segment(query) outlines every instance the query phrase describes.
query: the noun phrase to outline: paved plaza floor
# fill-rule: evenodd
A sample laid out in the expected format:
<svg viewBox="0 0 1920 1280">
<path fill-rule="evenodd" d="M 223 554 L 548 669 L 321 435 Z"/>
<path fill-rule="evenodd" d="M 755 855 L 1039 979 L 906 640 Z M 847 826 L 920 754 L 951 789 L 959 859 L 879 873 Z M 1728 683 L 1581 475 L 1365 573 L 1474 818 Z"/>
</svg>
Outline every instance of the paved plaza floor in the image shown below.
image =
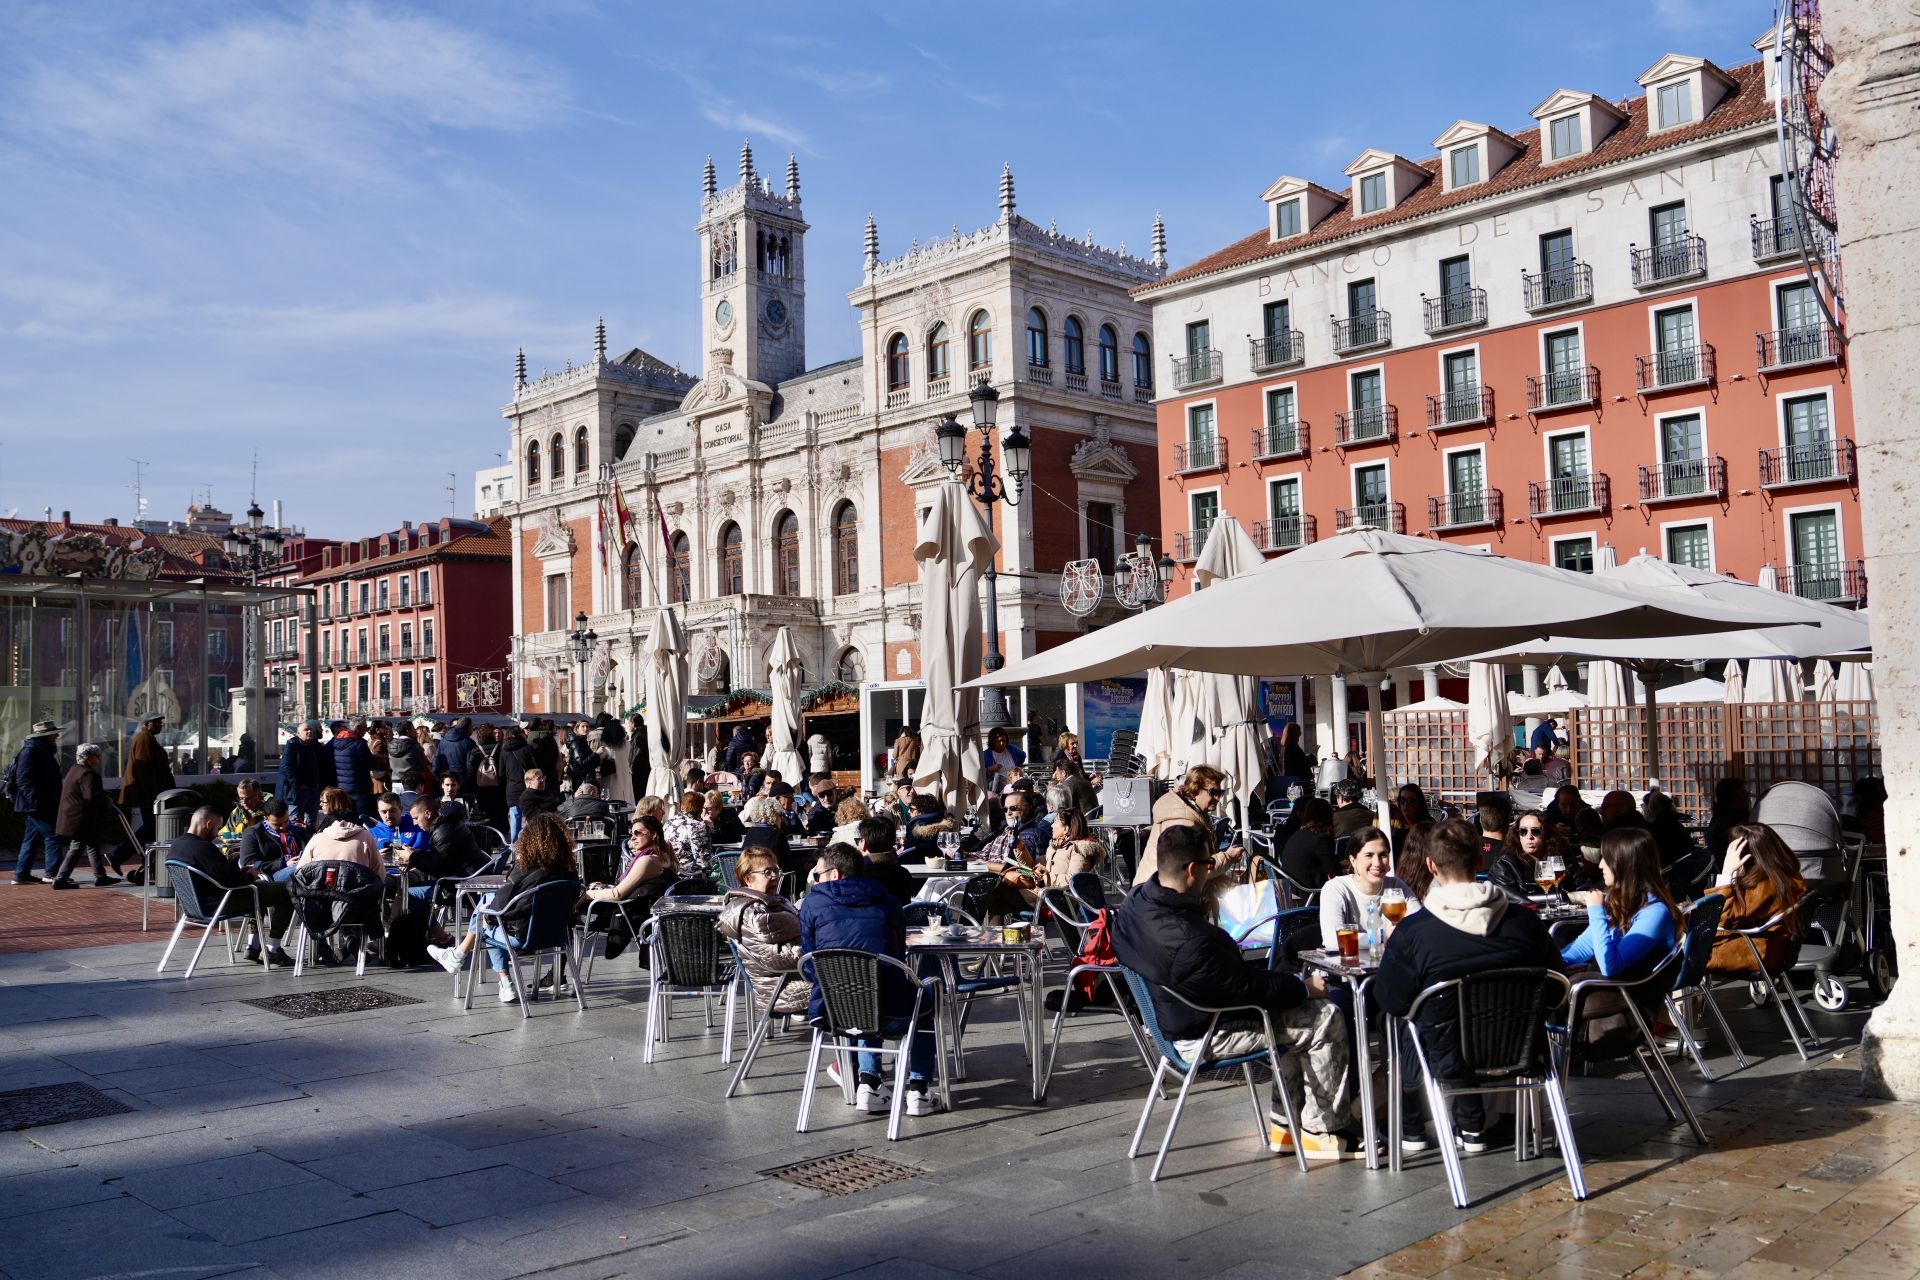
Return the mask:
<svg viewBox="0 0 1920 1280">
<path fill-rule="evenodd" d="M 1253 1141 L 1242 1088 L 1216 1084 L 1195 1093 L 1162 1182 L 1124 1154 L 1147 1081 L 1113 1017 L 1073 1020 L 1048 1103 L 1031 1103 L 1011 1000 L 980 1006 L 954 1113 L 905 1121 L 902 1142 L 822 1088 L 811 1133 L 794 1132 L 804 1043 L 774 1041 L 742 1095 L 726 1102 L 718 1037 L 689 1012 L 654 1065 L 640 1061 L 645 987 L 630 959 L 600 965 L 587 1012 L 542 1000 L 530 1022 L 486 995 L 463 1013 L 439 970 L 289 973 L 228 965 L 218 947 L 191 981 L 154 975 L 163 933 L 146 942 L 0 955 L 0 1091 L 91 1084 L 127 1111 L 0 1133 L 0 1274 L 15 1280 L 85 1277 L 559 1277 L 1338 1276 L 1640 1275 L 1914 1275 L 1920 1223 L 1901 1225 L 1920 1187 L 1920 1108 L 1862 1102 L 1853 1092 L 1858 1014 L 1816 1020 L 1844 1046 L 1825 1066 L 1802 1067 L 1770 1012 L 1724 997 L 1756 1065 L 1709 1085 L 1680 1070 L 1716 1144 L 1702 1152 L 1668 1122 L 1639 1078 L 1581 1077 L 1570 1094 L 1595 1196 L 1576 1208 L 1554 1160 L 1515 1163 L 1509 1149 L 1466 1161 L 1474 1209 L 1455 1211 L 1431 1150 L 1398 1176 L 1349 1162 L 1300 1172 Z M 843 1151 L 900 1163 L 908 1177 L 841 1196 L 786 1183 L 767 1171 Z M 296 1020 L 245 1002 L 262 996 L 371 986 L 415 1002 Z"/>
</svg>

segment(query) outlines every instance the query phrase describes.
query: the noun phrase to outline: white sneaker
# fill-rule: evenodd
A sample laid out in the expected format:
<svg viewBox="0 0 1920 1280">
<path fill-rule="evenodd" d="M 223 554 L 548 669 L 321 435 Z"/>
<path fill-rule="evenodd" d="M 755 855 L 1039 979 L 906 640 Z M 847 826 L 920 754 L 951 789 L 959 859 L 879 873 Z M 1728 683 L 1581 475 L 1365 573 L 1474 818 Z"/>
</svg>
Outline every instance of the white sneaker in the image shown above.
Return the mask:
<svg viewBox="0 0 1920 1280">
<path fill-rule="evenodd" d="M 905 1110 L 909 1116 L 925 1116 L 934 1114 L 937 1108 L 927 1089 L 910 1089 L 906 1095 Z"/>
<path fill-rule="evenodd" d="M 892 1098 L 890 1087 L 883 1083 L 877 1086 L 861 1083 L 856 1092 L 856 1108 L 868 1114 L 889 1114 L 891 1110 Z"/>
<path fill-rule="evenodd" d="M 498 999 L 502 1005 L 514 1003 L 518 998 L 512 979 L 501 974 Z"/>
<path fill-rule="evenodd" d="M 461 971 L 463 958 L 457 947 L 430 945 L 427 948 L 429 955 L 449 973 L 456 973 Z"/>
</svg>

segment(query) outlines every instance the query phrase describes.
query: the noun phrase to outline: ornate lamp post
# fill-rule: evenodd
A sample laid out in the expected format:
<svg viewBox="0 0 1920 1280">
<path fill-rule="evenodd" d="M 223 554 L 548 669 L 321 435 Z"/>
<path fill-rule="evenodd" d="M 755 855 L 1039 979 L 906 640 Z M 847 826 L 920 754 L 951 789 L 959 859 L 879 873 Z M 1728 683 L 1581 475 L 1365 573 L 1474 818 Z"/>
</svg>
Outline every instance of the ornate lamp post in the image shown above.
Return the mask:
<svg viewBox="0 0 1920 1280">
<path fill-rule="evenodd" d="M 994 503 L 1004 501 L 1011 507 L 1018 506 L 1030 469 L 1030 440 L 1017 424 L 1009 428 L 999 443 L 1006 474 L 1004 479 L 997 473 L 992 438 L 997 421 L 998 392 L 983 380 L 969 394 L 973 424 L 980 432 L 974 474 L 964 479 L 966 490 L 986 508 L 988 526 L 992 528 Z M 997 577 L 995 561 L 990 561 L 986 573 L 986 596 L 984 673 L 996 672 L 1005 665 L 1000 648 L 997 614 Z M 950 414 L 935 427 L 940 460 L 952 476 L 959 476 L 967 460 L 967 430 Z M 981 691 L 980 724 L 985 729 L 1008 726 L 1011 722 L 1003 691 L 991 686 Z"/>
<path fill-rule="evenodd" d="M 587 615 L 582 611 L 576 615 L 574 630 L 568 633 L 567 637 L 577 674 L 576 697 L 578 704 L 578 714 L 587 715 L 587 667 L 599 638 L 595 632 L 589 628 Z"/>
<path fill-rule="evenodd" d="M 264 527 L 264 513 L 255 500 L 248 506 L 246 526 L 231 526 L 221 542 L 228 561 L 245 572 L 249 585 L 258 586 L 262 573 L 277 568 L 283 557 L 283 536 L 278 529 Z M 262 696 L 264 623 L 258 603 L 247 605 L 243 620 L 243 661 L 250 715 L 258 716 Z"/>
<path fill-rule="evenodd" d="M 1116 597 L 1129 608 L 1144 609 L 1163 600 L 1170 586 L 1175 566 L 1170 555 L 1163 554 L 1157 562 L 1153 559 L 1151 538 L 1143 531 L 1137 534 L 1134 551 L 1117 557 L 1112 571 Z"/>
</svg>

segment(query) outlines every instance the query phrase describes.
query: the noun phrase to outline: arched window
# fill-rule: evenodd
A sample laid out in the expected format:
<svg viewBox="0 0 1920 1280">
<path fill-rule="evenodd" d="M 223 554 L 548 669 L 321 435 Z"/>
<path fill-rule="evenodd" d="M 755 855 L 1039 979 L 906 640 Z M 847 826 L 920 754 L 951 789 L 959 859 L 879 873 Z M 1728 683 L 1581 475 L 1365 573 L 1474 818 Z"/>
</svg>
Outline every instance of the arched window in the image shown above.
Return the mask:
<svg viewBox="0 0 1920 1280">
<path fill-rule="evenodd" d="M 896 334 L 887 342 L 886 355 L 887 386 L 890 391 L 905 389 L 909 384 L 910 374 L 909 342 L 905 334 Z"/>
<path fill-rule="evenodd" d="M 669 544 L 667 584 L 670 602 L 688 603 L 691 595 L 690 544 L 687 536 L 683 531 L 672 535 Z"/>
<path fill-rule="evenodd" d="M 943 323 L 938 323 L 929 333 L 927 341 L 927 374 L 929 381 L 948 378 L 950 371 L 948 327 Z"/>
<path fill-rule="evenodd" d="M 796 599 L 800 594 L 799 549 L 799 529 L 797 519 L 791 511 L 783 511 L 776 517 L 773 527 L 773 561 L 775 589 L 778 594 Z"/>
<path fill-rule="evenodd" d="M 852 502 L 842 502 L 835 510 L 832 521 L 834 594 L 839 595 L 853 594 L 859 590 L 858 516 Z"/>
<path fill-rule="evenodd" d="M 583 473 L 587 470 L 589 461 L 588 433 L 586 426 L 581 426 L 576 429 L 574 437 L 574 472 Z"/>
<path fill-rule="evenodd" d="M 993 363 L 992 322 L 988 311 L 982 310 L 973 314 L 968 323 L 968 366 L 970 372 L 990 372 Z"/>
<path fill-rule="evenodd" d="M 618 461 L 623 458 L 636 433 L 636 427 L 631 423 L 621 423 L 616 428 L 614 439 L 614 460 Z"/>
<path fill-rule="evenodd" d="M 646 583 L 649 575 L 641 547 L 637 545 L 627 549 L 624 578 L 626 594 L 626 608 L 639 608 L 644 604 Z"/>
<path fill-rule="evenodd" d="M 1038 308 L 1031 308 L 1027 314 L 1027 339 L 1029 364 L 1038 367 L 1045 367 L 1050 363 L 1046 315 Z"/>
<path fill-rule="evenodd" d="M 1065 369 L 1068 373 L 1084 374 L 1086 372 L 1084 346 L 1084 333 L 1082 323 L 1077 317 L 1070 315 L 1065 318 L 1063 326 L 1063 361 Z"/>
<path fill-rule="evenodd" d="M 550 439 L 548 453 L 548 466 L 549 478 L 556 483 L 565 475 L 564 466 L 565 457 L 563 436 L 556 432 Z"/>
<path fill-rule="evenodd" d="M 1143 333 L 1137 333 L 1133 341 L 1133 377 L 1136 388 L 1149 389 L 1153 386 L 1153 375 L 1150 343 L 1148 337 Z"/>
<path fill-rule="evenodd" d="M 742 535 L 738 524 L 729 521 L 721 530 L 719 541 L 719 587 L 718 594 L 726 596 L 743 594 L 743 574 Z"/>
<path fill-rule="evenodd" d="M 528 442 L 526 452 L 525 483 L 528 488 L 540 484 L 542 475 L 541 458 L 541 447 L 538 440 Z"/>
<path fill-rule="evenodd" d="M 1120 377 L 1117 333 L 1112 325 L 1102 325 L 1098 334 L 1099 356 L 1099 375 L 1102 380 L 1108 382 L 1118 382 Z"/>
<path fill-rule="evenodd" d="M 859 650 L 854 647 L 849 647 L 837 658 L 834 679 L 846 684 L 857 685 L 865 681 L 864 661 Z"/>
</svg>

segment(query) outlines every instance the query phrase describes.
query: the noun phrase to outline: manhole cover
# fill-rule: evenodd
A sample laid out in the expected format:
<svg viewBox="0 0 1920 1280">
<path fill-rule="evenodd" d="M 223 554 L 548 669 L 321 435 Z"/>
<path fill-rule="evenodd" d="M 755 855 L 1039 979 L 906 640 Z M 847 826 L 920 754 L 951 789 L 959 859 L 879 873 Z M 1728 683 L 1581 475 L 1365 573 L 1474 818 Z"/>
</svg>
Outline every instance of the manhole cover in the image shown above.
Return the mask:
<svg viewBox="0 0 1920 1280">
<path fill-rule="evenodd" d="M 1862 1181 L 1878 1173 L 1882 1167 L 1880 1163 L 1871 1159 L 1856 1156 L 1834 1155 L 1807 1169 L 1804 1176 L 1811 1179 L 1853 1183 Z"/>
<path fill-rule="evenodd" d="M 294 1019 L 303 1019 L 420 1003 L 418 999 L 371 987 L 347 987 L 324 991 L 307 992 L 268 998 L 249 999 L 241 1002 Z"/>
<path fill-rule="evenodd" d="M 92 1086 L 80 1083 L 64 1083 L 38 1087 L 0 1092 L 0 1131 L 12 1131 L 130 1112 L 131 1108 Z"/>
<path fill-rule="evenodd" d="M 922 1175 L 924 1169 L 850 1152 L 830 1155 L 764 1171 L 765 1176 L 832 1195 L 847 1195 Z"/>
</svg>

